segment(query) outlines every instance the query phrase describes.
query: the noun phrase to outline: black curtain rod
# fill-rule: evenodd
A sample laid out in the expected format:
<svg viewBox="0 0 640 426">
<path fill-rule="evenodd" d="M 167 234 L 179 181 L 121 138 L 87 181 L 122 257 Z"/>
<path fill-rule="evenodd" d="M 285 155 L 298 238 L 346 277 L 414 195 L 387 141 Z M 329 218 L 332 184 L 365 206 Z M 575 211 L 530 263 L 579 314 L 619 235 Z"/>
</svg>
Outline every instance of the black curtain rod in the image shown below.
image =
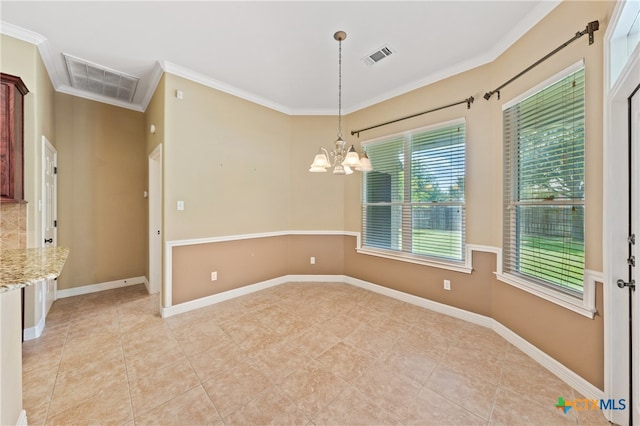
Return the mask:
<svg viewBox="0 0 640 426">
<path fill-rule="evenodd" d="M 500 99 L 500 90 L 529 71 L 555 54 L 567 46 L 574 41 L 586 34 L 589 34 L 589 45 L 594 44 L 594 32 L 599 29 L 599 21 L 595 21 L 589 22 L 584 30 L 576 33 L 575 36 L 555 49 L 509 80 L 494 90 L 485 93 L 484 99 L 489 100 L 494 93 L 498 93 L 498 99 Z"/>
<path fill-rule="evenodd" d="M 386 122 L 358 130 L 351 131 L 351 136 L 356 135 L 359 137 L 360 133 L 366 131 L 376 128 L 391 124 L 408 119 L 412 118 L 429 113 L 437 111 L 465 103 L 467 104 L 467 109 L 470 109 L 471 105 L 474 101 L 474 97 L 472 96 L 464 100 L 447 105 L 439 107 L 426 111 L 407 116 Z"/>
</svg>

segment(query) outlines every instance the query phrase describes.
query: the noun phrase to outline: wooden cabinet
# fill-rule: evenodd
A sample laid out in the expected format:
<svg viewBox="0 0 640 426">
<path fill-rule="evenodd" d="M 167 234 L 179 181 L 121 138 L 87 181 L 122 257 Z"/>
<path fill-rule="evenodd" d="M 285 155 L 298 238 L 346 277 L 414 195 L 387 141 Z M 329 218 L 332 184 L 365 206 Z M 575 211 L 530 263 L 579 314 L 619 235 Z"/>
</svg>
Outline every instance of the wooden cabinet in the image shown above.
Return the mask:
<svg viewBox="0 0 640 426">
<path fill-rule="evenodd" d="M 23 109 L 24 103 L 24 96 L 29 92 L 20 77 L 0 73 L 0 202 L 22 201 L 24 197 L 23 181 L 24 171 L 23 147 L 24 117 Z"/>
</svg>

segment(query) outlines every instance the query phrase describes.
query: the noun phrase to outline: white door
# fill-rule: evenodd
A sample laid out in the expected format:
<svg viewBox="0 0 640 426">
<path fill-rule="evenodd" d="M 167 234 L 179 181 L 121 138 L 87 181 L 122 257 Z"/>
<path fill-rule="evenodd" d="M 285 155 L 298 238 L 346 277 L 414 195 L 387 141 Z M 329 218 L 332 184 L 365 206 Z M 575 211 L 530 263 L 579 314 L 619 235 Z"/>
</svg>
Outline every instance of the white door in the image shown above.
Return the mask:
<svg viewBox="0 0 640 426">
<path fill-rule="evenodd" d="M 162 234 L 161 236 L 162 223 L 162 145 L 158 145 L 154 151 L 149 156 L 148 164 L 149 172 L 149 193 L 148 206 L 149 216 L 148 220 L 149 226 L 149 293 L 160 293 L 162 277 L 161 271 L 162 265 Z"/>
<path fill-rule="evenodd" d="M 638 346 L 640 339 L 640 326 L 637 308 L 640 304 L 640 290 L 638 286 L 640 282 L 640 275 L 638 261 L 640 261 L 640 241 L 637 241 L 640 236 L 640 84 L 629 100 L 629 114 L 630 144 L 633 155 L 632 180 L 632 211 L 633 215 L 632 230 L 636 235 L 636 244 L 632 244 L 632 255 L 636 261 L 636 267 L 632 267 L 631 279 L 635 282 L 635 287 L 628 288 L 630 303 L 631 345 L 631 359 L 630 363 L 631 377 L 631 400 L 632 424 L 640 424 L 640 377 L 639 362 L 640 352 Z"/>
<path fill-rule="evenodd" d="M 42 214 L 43 246 L 57 246 L 57 151 L 44 135 L 42 139 L 43 165 L 42 171 L 43 175 L 42 188 L 43 193 Z M 56 297 L 57 283 L 52 279 L 44 282 L 43 315 L 46 315 Z"/>
</svg>

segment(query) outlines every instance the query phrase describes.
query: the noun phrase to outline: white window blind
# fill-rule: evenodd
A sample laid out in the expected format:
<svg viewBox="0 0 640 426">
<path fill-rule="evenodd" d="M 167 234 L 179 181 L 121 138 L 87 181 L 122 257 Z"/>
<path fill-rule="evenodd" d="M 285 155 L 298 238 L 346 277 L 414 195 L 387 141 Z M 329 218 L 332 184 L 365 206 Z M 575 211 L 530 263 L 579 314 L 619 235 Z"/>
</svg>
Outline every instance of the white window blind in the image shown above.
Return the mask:
<svg viewBox="0 0 640 426">
<path fill-rule="evenodd" d="M 372 163 L 374 171 L 364 174 L 362 214 L 363 234 L 363 246 L 368 248 L 436 258 L 441 260 L 458 262 L 464 260 L 465 211 L 464 194 L 465 160 L 465 121 L 458 120 L 441 125 L 379 140 L 365 144 L 365 149 Z"/>
<path fill-rule="evenodd" d="M 505 273 L 516 275 L 527 280 L 572 294 L 581 294 L 583 289 L 584 261 L 584 133 L 584 67 L 557 80 L 543 89 L 508 107 L 503 112 L 504 140 L 504 217 L 503 268 Z"/>
</svg>

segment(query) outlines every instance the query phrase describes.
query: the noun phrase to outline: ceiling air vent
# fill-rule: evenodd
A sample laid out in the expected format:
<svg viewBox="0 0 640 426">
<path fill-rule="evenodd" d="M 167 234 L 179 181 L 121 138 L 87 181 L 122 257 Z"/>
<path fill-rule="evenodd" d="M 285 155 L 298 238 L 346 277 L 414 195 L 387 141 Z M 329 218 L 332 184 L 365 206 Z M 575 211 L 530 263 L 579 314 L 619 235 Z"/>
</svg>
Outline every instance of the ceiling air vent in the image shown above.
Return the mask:
<svg viewBox="0 0 640 426">
<path fill-rule="evenodd" d="M 384 46 L 372 53 L 362 58 L 362 61 L 369 66 L 371 66 L 377 63 L 383 59 L 393 54 L 394 52 L 389 46 Z"/>
<path fill-rule="evenodd" d="M 66 63 L 72 87 L 89 92 L 131 103 L 133 99 L 139 78 L 72 56 L 63 53 Z"/>
</svg>

